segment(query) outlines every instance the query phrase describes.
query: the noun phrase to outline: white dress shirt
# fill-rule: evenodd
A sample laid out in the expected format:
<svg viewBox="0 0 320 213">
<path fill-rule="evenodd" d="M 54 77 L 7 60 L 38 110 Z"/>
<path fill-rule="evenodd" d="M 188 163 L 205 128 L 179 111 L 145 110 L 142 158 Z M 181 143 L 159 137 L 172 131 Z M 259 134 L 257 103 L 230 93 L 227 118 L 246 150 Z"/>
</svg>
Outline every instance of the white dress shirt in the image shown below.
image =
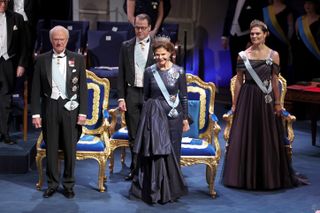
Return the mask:
<svg viewBox="0 0 320 213">
<path fill-rule="evenodd" d="M 28 18 L 24 10 L 24 0 L 14 0 L 14 12 L 16 12 L 22 15 L 24 19 L 24 21 L 28 21 Z"/>
<path fill-rule="evenodd" d="M 136 58 L 141 56 L 142 53 L 143 61 L 144 59 L 146 64 L 147 60 L 149 51 L 150 43 L 149 45 L 150 39 L 149 35 L 148 37 L 140 41 L 137 39 L 136 39 L 134 55 L 135 60 L 133 61 L 137 62 Z M 143 87 L 143 78 L 145 67 L 139 67 L 138 63 L 135 63 L 135 78 L 134 86 L 137 87 Z M 137 52 L 139 51 L 140 53 Z"/>
<path fill-rule="evenodd" d="M 59 54 L 55 53 L 55 50 L 54 53 L 52 56 L 52 63 L 55 63 L 57 66 L 58 64 L 58 70 L 52 70 L 52 72 L 58 71 L 61 75 L 63 78 L 65 82 L 66 80 L 66 64 L 67 62 L 65 53 L 63 52 Z M 58 100 L 60 96 L 62 99 L 66 99 L 67 98 L 65 94 L 61 93 L 56 83 L 52 79 L 52 90 L 51 99 Z M 58 57 L 62 57 L 63 58 L 58 58 Z"/>
<path fill-rule="evenodd" d="M 7 26 L 6 17 L 5 13 L 0 13 L 0 57 L 3 57 L 6 61 L 9 57 L 7 53 Z"/>
</svg>

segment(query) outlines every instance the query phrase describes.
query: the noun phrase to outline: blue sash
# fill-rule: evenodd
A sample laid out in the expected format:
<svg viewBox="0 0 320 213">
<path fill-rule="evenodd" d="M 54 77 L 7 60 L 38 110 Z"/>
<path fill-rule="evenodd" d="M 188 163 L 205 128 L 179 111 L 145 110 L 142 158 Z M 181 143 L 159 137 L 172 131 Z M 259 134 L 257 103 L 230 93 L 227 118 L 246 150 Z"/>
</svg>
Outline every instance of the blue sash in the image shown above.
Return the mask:
<svg viewBox="0 0 320 213">
<path fill-rule="evenodd" d="M 172 109 L 170 111 L 168 115 L 170 117 L 176 118 L 178 115 L 178 111 L 177 113 L 176 107 L 178 106 L 179 102 L 179 95 L 177 94 L 174 99 L 174 101 L 171 97 L 170 99 L 170 95 L 161 78 L 159 74 L 156 69 L 156 65 L 153 65 L 151 66 L 152 72 L 157 83 L 165 99 L 168 104 Z"/>
<path fill-rule="evenodd" d="M 263 8 L 263 12 L 264 20 L 270 31 L 282 42 L 289 46 L 290 44 L 290 43 L 282 28 L 281 27 L 276 18 L 276 16 L 272 6 L 268 6 Z"/>
<path fill-rule="evenodd" d="M 301 38 L 304 43 L 311 53 L 319 60 L 320 60 L 320 51 L 317 43 L 316 42 L 315 38 L 314 38 L 307 22 L 307 20 L 305 16 L 301 16 L 297 19 L 298 25 L 298 31 Z"/>
</svg>

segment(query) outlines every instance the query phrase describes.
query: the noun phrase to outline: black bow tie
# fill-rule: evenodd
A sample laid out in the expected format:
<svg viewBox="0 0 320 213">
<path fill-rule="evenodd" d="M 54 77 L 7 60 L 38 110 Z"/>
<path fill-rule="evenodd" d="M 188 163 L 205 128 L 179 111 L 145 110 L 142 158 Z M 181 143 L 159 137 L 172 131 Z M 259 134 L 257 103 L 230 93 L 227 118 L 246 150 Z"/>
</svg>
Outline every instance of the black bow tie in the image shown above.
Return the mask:
<svg viewBox="0 0 320 213">
<path fill-rule="evenodd" d="M 67 56 L 65 54 L 61 55 L 53 54 L 53 58 L 63 58 Z"/>
</svg>

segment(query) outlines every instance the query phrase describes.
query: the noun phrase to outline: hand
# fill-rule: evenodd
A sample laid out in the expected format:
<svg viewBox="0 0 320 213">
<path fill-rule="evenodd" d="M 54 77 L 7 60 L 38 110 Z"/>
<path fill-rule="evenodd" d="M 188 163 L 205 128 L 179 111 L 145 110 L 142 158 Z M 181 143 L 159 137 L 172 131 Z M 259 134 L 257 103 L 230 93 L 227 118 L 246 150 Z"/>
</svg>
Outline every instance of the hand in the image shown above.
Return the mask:
<svg viewBox="0 0 320 213">
<path fill-rule="evenodd" d="M 234 105 L 232 105 L 231 109 L 233 113 L 235 112 L 236 108 L 236 106 Z"/>
<path fill-rule="evenodd" d="M 18 66 L 16 72 L 16 77 L 20 77 L 23 76 L 24 72 L 25 72 L 25 68 L 21 66 Z"/>
<path fill-rule="evenodd" d="M 228 47 L 228 39 L 226 38 L 222 38 L 221 41 L 222 46 L 225 51 Z"/>
<path fill-rule="evenodd" d="M 157 35 L 157 30 L 153 29 L 155 30 L 150 31 L 149 33 L 150 37 L 153 37 L 151 38 L 155 37 L 156 33 Z"/>
<path fill-rule="evenodd" d="M 39 117 L 35 118 L 32 118 L 32 124 L 33 124 L 36 129 L 37 127 L 37 129 L 42 127 L 42 119 Z"/>
<path fill-rule="evenodd" d="M 277 116 L 281 116 L 281 114 L 282 108 L 280 104 L 275 104 L 274 107 L 274 111 L 276 112 L 274 112 Z"/>
<path fill-rule="evenodd" d="M 187 120 L 183 120 L 183 132 L 187 132 L 190 128 L 188 120 L 186 119 Z"/>
<path fill-rule="evenodd" d="M 79 114 L 77 124 L 80 125 L 85 125 L 86 120 L 86 116 L 80 115 Z"/>
<path fill-rule="evenodd" d="M 118 107 L 121 112 L 126 111 L 127 111 L 126 104 L 124 100 L 120 100 L 118 103 Z"/>
</svg>

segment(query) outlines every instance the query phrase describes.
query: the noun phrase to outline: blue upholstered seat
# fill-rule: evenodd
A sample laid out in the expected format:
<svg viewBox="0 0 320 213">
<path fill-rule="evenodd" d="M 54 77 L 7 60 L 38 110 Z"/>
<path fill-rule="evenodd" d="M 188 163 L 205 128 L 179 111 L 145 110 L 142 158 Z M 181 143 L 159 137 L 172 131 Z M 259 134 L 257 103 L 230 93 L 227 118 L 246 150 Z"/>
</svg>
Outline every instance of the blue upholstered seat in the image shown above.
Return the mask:
<svg viewBox="0 0 320 213">
<path fill-rule="evenodd" d="M 110 86 L 108 79 L 102 79 L 98 77 L 90 71 L 87 71 L 88 102 L 88 110 L 86 124 L 82 129 L 82 134 L 76 146 L 76 157 L 78 160 L 89 159 L 93 159 L 97 160 L 99 165 L 98 182 L 98 187 L 101 192 L 105 191 L 104 183 L 106 180 L 105 172 L 106 162 L 110 154 L 110 150 L 108 130 L 109 126 L 108 120 L 109 114 L 107 109 L 108 105 Z M 37 142 L 37 153 L 36 160 L 39 173 L 39 180 L 37 184 L 37 188 L 40 189 L 43 183 L 42 172 L 42 160 L 46 155 L 46 146 L 41 133 Z M 59 158 L 63 160 L 63 155 L 62 151 L 59 151 Z"/>
<path fill-rule="evenodd" d="M 197 139 L 185 137 L 182 140 L 181 151 L 181 155 L 184 156 L 215 156 L 216 152 L 215 151 L 215 147 L 211 144 L 206 141 L 202 139 Z"/>
<path fill-rule="evenodd" d="M 111 135 L 111 139 L 120 140 L 128 140 L 128 132 L 127 127 L 123 127 L 121 128 L 115 132 L 113 132 L 115 133 Z"/>
</svg>

